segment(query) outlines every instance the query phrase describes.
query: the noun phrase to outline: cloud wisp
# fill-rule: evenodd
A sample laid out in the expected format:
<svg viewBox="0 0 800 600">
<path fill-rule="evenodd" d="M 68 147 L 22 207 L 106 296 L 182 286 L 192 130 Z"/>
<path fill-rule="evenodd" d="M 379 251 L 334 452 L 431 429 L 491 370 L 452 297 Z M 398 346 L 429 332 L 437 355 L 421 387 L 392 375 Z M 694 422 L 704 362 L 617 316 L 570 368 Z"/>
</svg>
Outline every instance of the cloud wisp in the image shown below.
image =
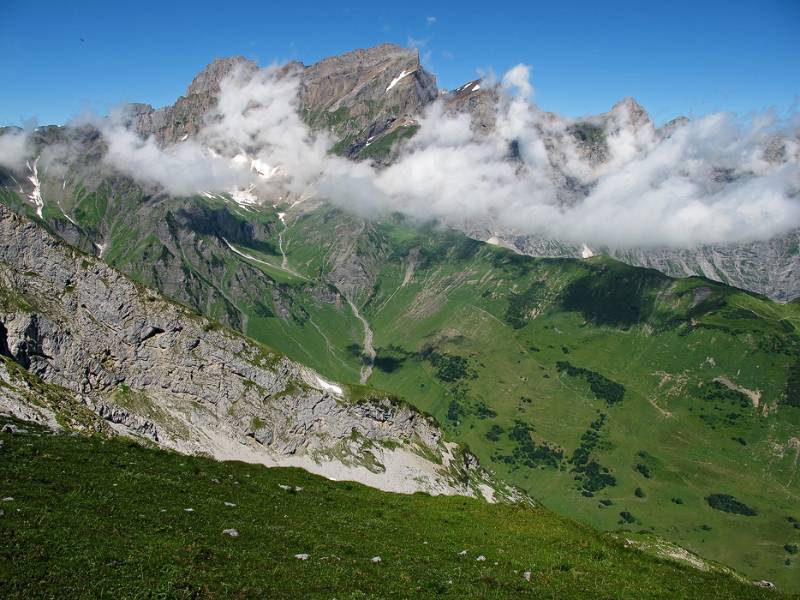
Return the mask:
<svg viewBox="0 0 800 600">
<path fill-rule="evenodd" d="M 406 142 L 398 158 L 384 169 L 367 162 L 354 162 L 331 154 L 332 140 L 323 132 L 311 131 L 300 118 L 297 91 L 300 73 L 275 66 L 257 70 L 236 70 L 221 83 L 218 103 L 201 132 L 185 141 L 163 149 L 151 139 L 143 140 L 128 128 L 123 114 L 95 121 L 108 146 L 104 161 L 144 183 L 157 185 L 176 195 L 248 189 L 258 201 L 273 202 L 287 193 L 300 194 L 311 192 L 340 206 L 370 216 L 397 210 L 420 220 L 435 219 L 460 227 L 473 225 L 600 247 L 616 248 L 736 243 L 772 238 L 800 226 L 800 147 L 797 117 L 784 121 L 769 113 L 742 118 L 729 114 L 711 114 L 666 132 L 656 130 L 634 103 L 624 101 L 603 116 L 577 121 L 542 112 L 535 106 L 529 66 L 517 65 L 500 79 L 491 131 L 477 135 L 469 114 L 451 111 L 441 99 L 430 105 L 420 120 L 418 133 Z M 0 163 L 25 154 L 29 139 L 25 132 L 0 137 Z M 588 124 L 594 136 L 594 151 L 579 140 L 574 127 Z"/>
</svg>

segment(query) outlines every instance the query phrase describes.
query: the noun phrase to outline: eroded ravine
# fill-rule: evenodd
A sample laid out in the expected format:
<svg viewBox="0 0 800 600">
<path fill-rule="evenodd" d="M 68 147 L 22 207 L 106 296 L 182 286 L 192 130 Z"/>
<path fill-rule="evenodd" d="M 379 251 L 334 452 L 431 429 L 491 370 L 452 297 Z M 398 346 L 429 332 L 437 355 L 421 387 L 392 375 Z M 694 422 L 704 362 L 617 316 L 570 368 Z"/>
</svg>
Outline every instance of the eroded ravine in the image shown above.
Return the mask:
<svg viewBox="0 0 800 600">
<path fill-rule="evenodd" d="M 364 329 L 363 350 L 363 364 L 360 373 L 360 384 L 366 384 L 372 373 L 374 361 L 376 354 L 373 344 L 373 332 L 367 320 L 361 314 L 353 301 L 349 298 L 346 298 L 355 316 L 362 324 Z"/>
</svg>

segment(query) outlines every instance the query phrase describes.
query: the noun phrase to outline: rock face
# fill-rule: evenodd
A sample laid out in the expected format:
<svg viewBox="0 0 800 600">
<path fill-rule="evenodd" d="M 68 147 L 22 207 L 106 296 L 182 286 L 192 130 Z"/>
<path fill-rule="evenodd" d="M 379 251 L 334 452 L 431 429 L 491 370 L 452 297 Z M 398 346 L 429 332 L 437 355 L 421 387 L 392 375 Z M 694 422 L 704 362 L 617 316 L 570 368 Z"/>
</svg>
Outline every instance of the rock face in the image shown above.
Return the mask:
<svg viewBox="0 0 800 600">
<path fill-rule="evenodd" d="M 257 65 L 241 56 L 215 60 L 196 76 L 188 88 L 186 95 L 181 97 L 172 105 L 156 109 L 148 105 L 136 104 L 128 106 L 129 115 L 137 132 L 144 137 L 153 136 L 162 145 L 174 144 L 198 132 L 204 126 L 206 116 L 210 110 L 216 106 L 221 81 L 236 68 L 251 70 L 257 69 Z"/>
<path fill-rule="evenodd" d="M 135 283 L 98 260 L 70 248 L 27 219 L 0 208 L 0 409 L 48 423 L 68 423 L 79 415 L 94 429 L 110 428 L 128 435 L 143 436 L 161 445 L 181 451 L 273 465 L 293 465 L 340 479 L 351 479 L 391 491 L 478 495 L 487 478 L 467 452 L 445 441 L 435 423 L 405 405 L 399 405 L 379 396 L 357 403 L 346 400 L 339 387 L 322 380 L 316 373 L 202 318 Z M 436 456 L 439 464 L 423 456 Z"/>
<path fill-rule="evenodd" d="M 435 77 L 424 70 L 420 63 L 418 52 L 391 44 L 384 44 L 368 49 L 361 49 L 325 59 L 308 67 L 292 62 L 285 67 L 285 73 L 299 73 L 298 100 L 302 116 L 313 127 L 320 127 L 332 130 L 339 141 L 341 153 L 354 158 L 370 143 L 402 127 L 411 125 L 425 107 L 436 99 L 438 92 Z M 134 104 L 128 106 L 128 113 L 137 132 L 144 137 L 153 136 L 162 146 L 177 143 L 197 133 L 216 104 L 221 81 L 235 69 L 254 70 L 259 67 L 253 62 L 240 56 L 214 60 L 195 78 L 185 94 L 172 105 L 156 109 L 148 105 Z"/>
<path fill-rule="evenodd" d="M 313 126 L 323 126 L 331 129 L 340 141 L 340 148 L 343 153 L 354 158 L 371 143 L 401 127 L 413 124 L 425 107 L 437 98 L 438 92 L 435 77 L 424 70 L 420 63 L 418 52 L 391 44 L 384 44 L 365 50 L 357 50 L 338 56 L 327 58 L 305 69 L 302 74 L 299 95 L 301 108 L 307 121 Z"/>
</svg>

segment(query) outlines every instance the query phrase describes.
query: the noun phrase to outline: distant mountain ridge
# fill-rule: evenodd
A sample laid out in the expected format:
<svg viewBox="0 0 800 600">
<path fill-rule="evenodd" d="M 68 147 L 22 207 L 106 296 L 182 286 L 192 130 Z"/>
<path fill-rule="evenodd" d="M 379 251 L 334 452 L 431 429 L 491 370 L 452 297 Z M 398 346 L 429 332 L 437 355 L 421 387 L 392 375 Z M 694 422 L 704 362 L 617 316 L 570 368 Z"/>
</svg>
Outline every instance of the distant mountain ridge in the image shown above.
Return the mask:
<svg viewBox="0 0 800 600">
<path fill-rule="evenodd" d="M 439 98 L 447 113 L 468 113 L 476 135 L 493 130 L 498 96 L 497 85 L 480 79 L 472 80 L 451 91 L 439 90 L 435 78 L 420 62 L 418 51 L 385 43 L 369 49 L 353 51 L 306 66 L 294 61 L 282 69 L 299 77 L 298 101 L 302 118 L 313 128 L 329 130 L 336 142 L 334 151 L 355 160 L 369 159 L 383 166 L 395 160 L 404 140 L 413 136 L 426 109 Z M 800 296 L 800 230 L 794 230 L 784 236 L 769 240 L 742 244 L 702 245 L 692 248 L 589 248 L 590 254 L 605 253 L 630 264 L 655 268 L 671 276 L 701 275 L 786 302 Z M 251 71 L 258 69 L 257 63 L 240 56 L 215 60 L 194 78 L 185 95 L 169 106 L 157 108 L 141 104 L 127 105 L 130 123 L 142 137 L 151 136 L 164 146 L 178 143 L 199 133 L 216 104 L 220 82 L 236 68 Z M 576 140 L 583 157 L 589 164 L 600 165 L 609 160 L 605 137 L 621 126 L 633 128 L 654 127 L 645 109 L 631 98 L 623 99 L 607 113 L 564 124 L 564 130 Z M 531 256 L 580 257 L 587 253 L 587 247 L 534 236 L 484 222 L 476 222 L 462 229 L 477 239 L 490 240 Z M 579 202 L 588 189 L 560 173 L 556 165 L 553 184 L 564 204 Z M 654 132 L 664 138 L 689 121 L 679 116 Z M 555 156 L 559 151 L 559 139 L 544 139 L 549 152 Z M 781 160 L 780 149 L 767 149 L 772 160 Z M 23 179 L 21 188 L 29 184 Z M 549 115 L 555 121 L 561 117 Z"/>
</svg>

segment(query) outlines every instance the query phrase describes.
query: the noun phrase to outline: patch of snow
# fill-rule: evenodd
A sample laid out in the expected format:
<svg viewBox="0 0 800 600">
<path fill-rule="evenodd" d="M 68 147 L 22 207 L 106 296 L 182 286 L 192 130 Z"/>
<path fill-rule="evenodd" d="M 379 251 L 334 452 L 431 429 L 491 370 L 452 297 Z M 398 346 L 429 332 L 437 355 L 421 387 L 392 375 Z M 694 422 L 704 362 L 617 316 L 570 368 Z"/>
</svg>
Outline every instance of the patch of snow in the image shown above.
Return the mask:
<svg viewBox="0 0 800 600">
<path fill-rule="evenodd" d="M 286 225 L 285 218 L 286 213 L 284 212 L 278 212 L 277 215 L 282 224 Z"/>
<path fill-rule="evenodd" d="M 292 270 L 285 267 L 280 267 L 241 251 L 232 246 L 228 240 L 222 237 L 223 242 L 227 245 L 229 249 L 239 256 L 270 267 L 279 269 L 289 273 L 299 278 L 306 279 L 308 278 Z"/>
<path fill-rule="evenodd" d="M 402 79 L 412 73 L 409 71 L 403 70 L 398 76 L 394 78 L 386 88 L 385 93 L 389 92 L 392 88 L 396 86 Z"/>
<path fill-rule="evenodd" d="M 481 562 L 482 562 L 486 561 L 486 557 L 482 555 L 481 555 L 476 558 L 476 561 Z"/>
<path fill-rule="evenodd" d="M 474 92 L 479 90 L 480 88 L 480 84 L 476 84 L 472 89 L 471 91 Z"/>
<path fill-rule="evenodd" d="M 61 204 L 61 199 L 59 198 L 57 202 L 58 208 L 67 219 L 70 222 L 77 227 L 79 227 L 78 225 L 73 219 L 70 215 L 65 212 Z M 64 184 L 65 186 L 66 181 L 65 179 Z M 62 188 L 63 190 L 63 185 Z"/>
<path fill-rule="evenodd" d="M 500 240 L 495 236 L 493 236 L 486 240 L 488 244 L 497 246 L 500 245 Z"/>
<path fill-rule="evenodd" d="M 381 563 L 382 561 L 381 557 L 379 556 L 375 556 L 371 558 L 371 562 L 375 564 Z"/>
<path fill-rule="evenodd" d="M 36 208 L 36 212 L 39 218 L 42 218 L 43 201 L 41 193 L 41 184 L 38 175 L 38 163 L 39 157 L 37 157 L 32 164 L 28 161 L 26 161 L 26 165 L 31 173 L 31 174 L 28 178 L 34 187 L 32 191 L 27 197 L 29 198 Z"/>
<path fill-rule="evenodd" d="M 594 252 L 585 244 L 583 244 L 581 252 L 581 256 L 583 259 L 587 259 L 592 257 L 595 256 Z"/>
<path fill-rule="evenodd" d="M 99 251 L 98 257 L 102 258 L 106 248 L 107 244 L 94 243 L 95 246 Z"/>
<path fill-rule="evenodd" d="M 294 558 L 299 559 L 297 560 L 305 561 L 309 559 L 310 558 L 309 554 L 301 553 L 299 554 L 294 555 Z"/>
<path fill-rule="evenodd" d="M 341 396 L 343 393 L 342 388 L 326 381 L 317 375 L 316 380 L 317 384 L 323 389 L 331 392 L 336 395 Z"/>
<path fill-rule="evenodd" d="M 222 531 L 223 535 L 228 535 L 231 537 L 236 537 L 240 536 L 238 530 L 231 528 L 230 529 L 226 529 Z"/>
<path fill-rule="evenodd" d="M 236 254 L 250 260 L 264 264 L 268 266 L 274 266 L 266 261 L 257 258 L 253 256 L 243 252 L 237 249 L 229 243 L 227 239 L 223 237 L 222 239 L 224 243 L 228 246 L 228 248 Z"/>
<path fill-rule="evenodd" d="M 189 137 L 188 134 L 186 134 L 182 136 L 179 141 L 182 142 L 186 141 L 188 138 Z"/>
<path fill-rule="evenodd" d="M 257 203 L 258 199 L 254 192 L 255 186 L 252 184 L 246 188 L 237 188 L 230 191 L 231 198 L 243 208 L 248 208 Z"/>
</svg>

